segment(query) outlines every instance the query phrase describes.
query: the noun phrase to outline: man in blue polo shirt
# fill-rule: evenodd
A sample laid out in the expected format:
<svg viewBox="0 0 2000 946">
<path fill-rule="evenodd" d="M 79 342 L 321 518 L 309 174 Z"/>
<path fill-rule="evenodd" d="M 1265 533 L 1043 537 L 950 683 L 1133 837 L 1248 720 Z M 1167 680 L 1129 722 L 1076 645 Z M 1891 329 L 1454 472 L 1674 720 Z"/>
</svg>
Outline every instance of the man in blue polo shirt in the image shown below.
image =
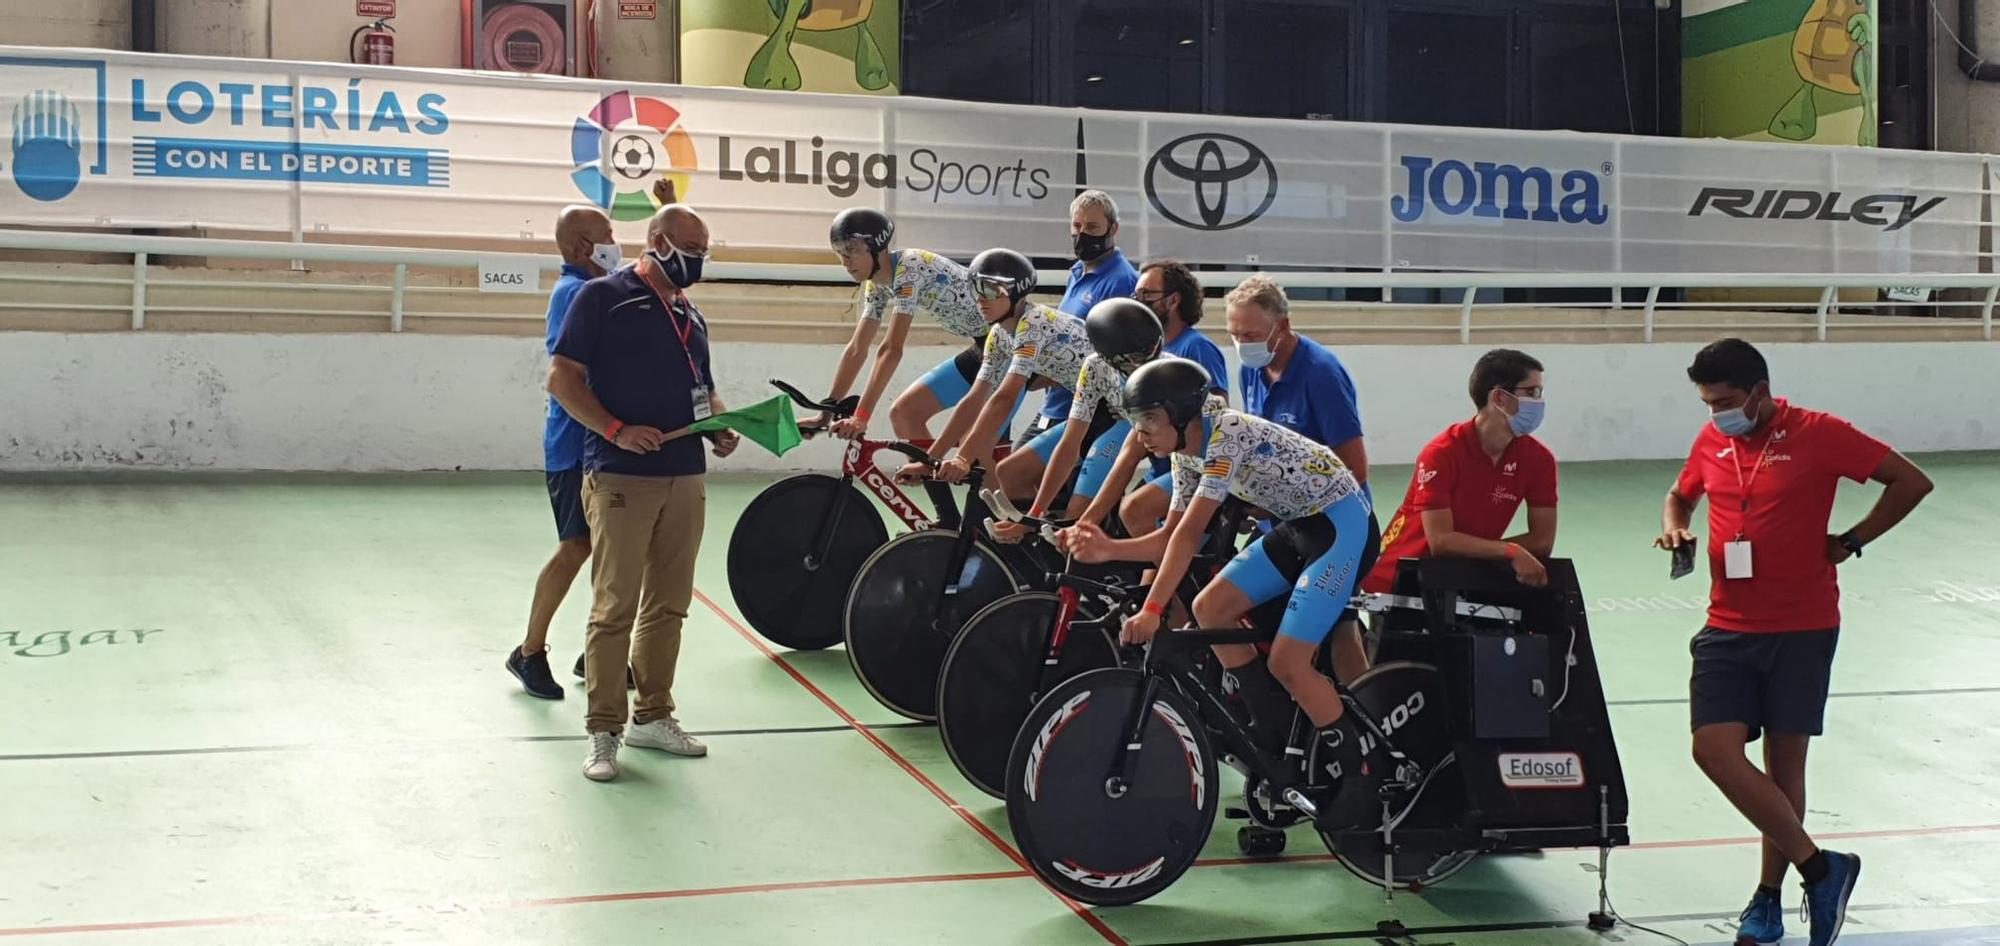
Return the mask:
<svg viewBox="0 0 2000 946">
<path fill-rule="evenodd" d="M 1140 275 L 1115 244 L 1119 227 L 1117 206 L 1109 195 L 1099 190 L 1086 190 L 1078 195 L 1070 204 L 1072 245 L 1077 261 L 1071 267 L 1065 294 L 1056 309 L 1079 318 L 1085 317 L 1095 303 L 1104 299 L 1131 295 Z M 1029 437 L 1068 417 L 1073 394 L 1066 388 L 1050 384 L 1046 389 L 1043 408 L 1028 433 Z"/>
<path fill-rule="evenodd" d="M 1367 458 L 1354 383 L 1338 358 L 1328 348 L 1291 330 L 1289 302 L 1282 288 L 1266 275 L 1259 273 L 1249 276 L 1225 297 L 1227 323 L 1242 365 L 1238 377 L 1245 410 L 1278 423 L 1329 447 L 1366 488 Z"/>
<path fill-rule="evenodd" d="M 666 434 L 723 411 L 710 364 L 707 325 L 684 290 L 698 283 L 709 246 L 708 228 L 691 209 L 670 203 L 649 224 L 646 256 L 636 265 L 589 282 L 576 296 L 554 350 L 547 388 L 585 430 L 583 504 L 591 536 L 594 603 L 586 642 L 589 752 L 584 769 L 586 777 L 603 782 L 616 777 L 619 742 L 687 756 L 706 755 L 706 746 L 680 728 L 671 694 L 705 518 L 703 437 L 668 439 Z M 718 458 L 735 450 L 738 435 L 726 431 L 711 435 Z M 628 653 L 636 691 L 628 728 L 625 678 Z"/>
<path fill-rule="evenodd" d="M 1380 534 L 1368 482 L 1368 464 L 1354 383 L 1336 355 L 1324 346 L 1293 331 L 1289 317 L 1289 301 L 1281 286 L 1265 274 L 1255 272 L 1225 296 L 1227 324 L 1242 364 L 1237 377 L 1246 411 L 1284 426 L 1330 448 L 1359 482 L 1370 506 L 1371 529 Z M 1369 663 L 1356 612 L 1344 611 L 1331 637 L 1335 677 L 1350 682 L 1367 669 Z"/>
<path fill-rule="evenodd" d="M 1185 264 L 1173 259 L 1158 259 L 1145 262 L 1133 295 L 1159 318 L 1165 335 L 1161 354 L 1194 361 L 1208 372 L 1215 395 L 1228 399 L 1228 368 L 1220 348 L 1195 328 L 1203 316 L 1203 288 L 1192 271 Z M 1129 528 L 1145 529 L 1162 521 L 1167 514 L 1172 492 L 1172 476 L 1166 461 L 1154 460 L 1147 484 L 1129 493 L 1119 507 L 1120 519 Z M 1126 448 L 1143 452 L 1133 440 Z"/>
<path fill-rule="evenodd" d="M 549 668 L 546 642 L 549 625 L 575 578 L 590 556 L 589 532 L 581 502 L 584 432 L 552 396 L 548 401 L 544 433 L 545 479 L 558 534 L 557 550 L 539 574 L 533 596 L 526 637 L 519 647 L 510 652 L 505 665 L 531 696 L 553 700 L 565 697 Z M 572 204 L 558 215 L 554 236 L 564 262 L 549 301 L 546 323 L 545 349 L 553 354 L 571 302 L 587 281 L 618 269 L 622 256 L 608 217 L 596 207 Z M 577 664 L 579 677 L 583 666 L 581 654 Z"/>
</svg>

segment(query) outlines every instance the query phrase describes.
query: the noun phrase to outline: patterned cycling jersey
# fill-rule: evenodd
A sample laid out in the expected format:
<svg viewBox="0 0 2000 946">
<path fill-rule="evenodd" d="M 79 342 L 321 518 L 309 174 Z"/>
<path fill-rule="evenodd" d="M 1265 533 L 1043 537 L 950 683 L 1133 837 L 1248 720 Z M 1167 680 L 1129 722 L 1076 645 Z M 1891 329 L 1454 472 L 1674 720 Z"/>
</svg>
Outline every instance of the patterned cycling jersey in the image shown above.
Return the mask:
<svg viewBox="0 0 2000 946">
<path fill-rule="evenodd" d="M 1069 329 L 1060 320 L 1075 322 L 1074 331 L 1080 337 L 1085 355 L 1090 351 L 1080 320 L 1038 303 L 1030 303 L 1011 332 L 1002 325 L 993 325 L 986 341 L 981 366 L 976 379 L 996 387 L 1009 372 L 1029 377 L 1044 373 L 1036 367 L 1046 350 L 1048 357 L 1060 357 L 1059 351 L 1072 347 L 1075 341 L 1049 340 Z M 1049 376 L 1066 388 L 1074 382 L 1076 367 L 1084 356 L 1078 354 L 1068 373 Z M 1027 341 L 1026 355 L 1020 348 L 1023 338 Z M 1023 357 L 1028 361 L 1023 368 Z"/>
<path fill-rule="evenodd" d="M 1079 421 L 1091 418 L 1100 404 L 1115 414 L 1122 410 L 1125 376 L 1094 350 L 1084 361 L 1072 389 L 1074 396 L 1068 415 L 1068 420 Z"/>
<path fill-rule="evenodd" d="M 893 310 L 898 316 L 913 317 L 920 310 L 928 312 L 946 332 L 959 337 L 976 338 L 986 331 L 987 325 L 977 306 L 967 268 L 948 258 L 920 249 L 903 249 L 891 254 L 891 276 L 887 284 L 871 281 L 866 284 L 862 319 L 881 321 L 884 313 Z"/>
<path fill-rule="evenodd" d="M 1331 449 L 1270 420 L 1230 409 L 1214 409 L 1217 402 L 1212 398 L 1203 416 L 1210 432 L 1200 457 L 1174 454 L 1172 510 L 1184 510 L 1196 496 L 1220 502 L 1232 494 L 1286 522 L 1317 514 L 1343 499 L 1361 491 L 1358 482 Z"/>
<path fill-rule="evenodd" d="M 1094 356 L 1082 319 L 1043 305 L 1031 304 L 1019 320 L 1014 331 L 1013 357 L 1009 373 L 1027 378 L 1042 377 L 1063 389 L 1073 389 L 1085 360 Z"/>
</svg>

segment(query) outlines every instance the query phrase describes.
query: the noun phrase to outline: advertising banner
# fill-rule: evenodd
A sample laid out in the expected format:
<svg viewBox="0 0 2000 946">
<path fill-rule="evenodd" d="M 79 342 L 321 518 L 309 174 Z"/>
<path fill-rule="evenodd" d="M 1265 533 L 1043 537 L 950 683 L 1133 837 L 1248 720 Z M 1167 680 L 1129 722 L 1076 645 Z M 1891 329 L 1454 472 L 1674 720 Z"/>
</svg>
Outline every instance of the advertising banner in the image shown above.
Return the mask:
<svg viewBox="0 0 2000 946">
<path fill-rule="evenodd" d="M 717 246 L 820 252 L 837 209 L 872 204 L 897 216 L 900 242 L 962 257 L 996 245 L 1057 259 L 1068 254 L 1067 205 L 1082 186 L 1108 190 L 1122 210 L 1120 242 L 1131 256 L 1171 255 L 1198 263 L 1398 270 L 1889 272 L 1977 272 L 1991 184 L 1980 156 L 1746 142 L 1252 119 L 992 105 L 913 98 L 767 92 L 390 68 L 0 47 L 0 224 L 71 228 L 209 228 L 305 238 L 323 234 L 411 245 L 441 239 L 545 241 L 562 206 L 582 202 L 606 208 L 626 241 L 639 239 L 661 179 L 708 217 Z"/>
</svg>

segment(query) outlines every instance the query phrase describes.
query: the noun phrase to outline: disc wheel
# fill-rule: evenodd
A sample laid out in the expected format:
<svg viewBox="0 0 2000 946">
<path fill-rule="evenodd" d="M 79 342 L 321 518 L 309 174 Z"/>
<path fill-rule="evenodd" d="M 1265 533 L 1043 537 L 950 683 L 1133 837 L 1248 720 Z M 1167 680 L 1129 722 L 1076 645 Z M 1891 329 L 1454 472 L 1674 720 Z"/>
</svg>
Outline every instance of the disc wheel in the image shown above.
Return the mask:
<svg viewBox="0 0 2000 946">
<path fill-rule="evenodd" d="M 1458 823 L 1464 808 L 1463 783 L 1455 766 L 1449 711 L 1443 700 L 1443 677 L 1432 665 L 1398 660 L 1376 666 L 1355 680 L 1350 689 L 1369 715 L 1388 728 L 1389 738 L 1411 759 L 1424 767 L 1429 776 L 1414 800 L 1394 814 L 1398 827 L 1447 827 Z M 1381 748 L 1365 737 L 1366 750 L 1347 763 L 1350 772 L 1334 802 L 1334 816 L 1346 831 L 1320 831 L 1325 844 L 1343 866 L 1372 885 L 1383 885 L 1384 860 L 1380 832 L 1383 815 L 1378 789 L 1394 768 Z M 1403 843 L 1390 864 L 1393 887 L 1416 891 L 1446 880 L 1477 858 L 1477 851 L 1417 850 Z"/>
<path fill-rule="evenodd" d="M 974 541 L 958 574 L 946 575 L 959 534 L 951 531 L 926 530 L 896 537 L 876 551 L 860 568 L 849 591 L 845 609 L 845 637 L 849 659 L 860 681 L 885 707 L 913 720 L 930 721 L 936 719 L 937 681 L 946 650 L 968 619 L 991 603 L 1018 590 L 1015 577 L 1000 556 L 982 542 Z"/>
<path fill-rule="evenodd" d="M 1194 864 L 1213 827 L 1218 803 L 1217 761 L 1208 736 L 1191 703 L 1170 687 L 1156 687 L 1152 705 L 1145 707 L 1136 758 L 1130 759 L 1130 781 L 1118 781 L 1114 767 L 1146 678 L 1136 669 L 1107 669 L 1088 672 L 1061 684 L 1035 706 L 1017 736 L 1008 762 L 1007 813 L 1013 835 L 1031 869 L 1052 887 L 1078 901 L 1104 906 L 1138 903 L 1164 890 Z"/>
<path fill-rule="evenodd" d="M 785 479 L 764 490 L 744 509 L 732 532 L 727 554 L 727 576 L 736 607 L 753 629 L 773 643 L 796 650 L 822 650 L 842 641 L 842 609 L 854 577 L 868 557 L 888 541 L 887 529 L 879 513 L 857 489 L 837 478 L 820 474 L 802 474 Z M 823 555 L 816 554 L 821 531 L 838 509 L 839 519 Z"/>
<path fill-rule="evenodd" d="M 968 622 L 946 652 L 937 685 L 939 734 L 955 766 L 974 786 L 995 797 L 1004 798 L 1007 764 L 1015 736 L 1043 691 L 1087 671 L 1118 666 L 1117 643 L 1102 626 L 1073 619 L 1054 667 L 1045 667 L 1046 646 L 1061 604 L 1057 594 L 1034 591 L 1007 596 L 986 607 Z"/>
</svg>

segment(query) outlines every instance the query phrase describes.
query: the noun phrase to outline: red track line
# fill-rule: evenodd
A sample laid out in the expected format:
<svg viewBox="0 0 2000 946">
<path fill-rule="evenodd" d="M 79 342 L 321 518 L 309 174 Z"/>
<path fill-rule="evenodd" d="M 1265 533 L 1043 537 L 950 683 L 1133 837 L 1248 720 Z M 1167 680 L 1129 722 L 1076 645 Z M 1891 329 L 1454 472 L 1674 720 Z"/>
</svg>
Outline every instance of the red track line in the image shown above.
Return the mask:
<svg viewBox="0 0 2000 946">
<path fill-rule="evenodd" d="M 526 908 L 688 898 L 751 893 L 785 892 L 807 890 L 909 885 L 1023 878 L 1031 875 L 1026 870 L 1013 870 L 962 874 L 944 874 L 840 880 L 806 881 L 751 884 L 709 888 L 697 888 L 533 899 L 520 901 L 508 906 Z"/>
<path fill-rule="evenodd" d="M 844 722 L 865 738 L 1022 870 L 1029 871 L 1030 866 L 1018 851 L 954 799 L 933 781 L 770 648 L 767 644 L 697 588 L 693 595 L 721 618 L 745 640 L 779 667 Z M 1128 946 L 1126 941 L 1086 907 L 1044 883 L 1044 887 L 1113 946 Z"/>
</svg>

